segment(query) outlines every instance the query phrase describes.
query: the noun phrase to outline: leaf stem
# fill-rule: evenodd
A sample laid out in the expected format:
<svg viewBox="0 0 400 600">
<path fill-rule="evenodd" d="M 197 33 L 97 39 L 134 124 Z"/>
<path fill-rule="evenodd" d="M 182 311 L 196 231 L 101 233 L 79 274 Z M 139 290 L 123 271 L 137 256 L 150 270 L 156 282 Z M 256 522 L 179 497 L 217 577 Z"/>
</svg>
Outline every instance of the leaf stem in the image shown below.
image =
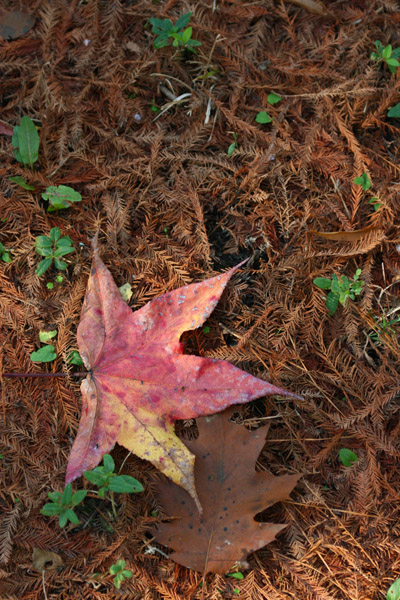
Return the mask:
<svg viewBox="0 0 400 600">
<path fill-rule="evenodd" d="M 89 373 L 85 372 L 78 372 L 69 374 L 65 373 L 3 373 L 0 377 L 17 378 L 26 378 L 47 377 L 65 377 L 69 376 L 78 377 L 84 377 Z"/>
</svg>

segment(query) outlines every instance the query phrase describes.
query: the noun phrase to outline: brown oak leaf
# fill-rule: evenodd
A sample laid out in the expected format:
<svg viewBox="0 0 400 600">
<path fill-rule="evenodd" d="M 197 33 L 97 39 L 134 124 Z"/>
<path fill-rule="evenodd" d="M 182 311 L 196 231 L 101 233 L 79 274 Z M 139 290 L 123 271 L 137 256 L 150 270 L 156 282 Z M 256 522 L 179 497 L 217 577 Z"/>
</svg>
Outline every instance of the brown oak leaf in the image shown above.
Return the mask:
<svg viewBox="0 0 400 600">
<path fill-rule="evenodd" d="M 184 487 L 198 503 L 193 477 L 194 457 L 174 432 L 174 421 L 218 412 L 232 404 L 243 403 L 264 395 L 273 394 L 298 397 L 290 392 L 280 389 L 237 368 L 225 361 L 183 354 L 183 348 L 179 341 L 183 332 L 201 326 L 213 310 L 231 276 L 240 265 L 218 276 L 174 290 L 154 299 L 134 313 L 123 299 L 110 273 L 100 258 L 96 240 L 93 242 L 94 258 L 77 335 L 79 350 L 89 374 L 82 384 L 82 412 L 77 436 L 73 445 L 67 469 L 66 482 L 70 482 L 99 463 L 103 455 L 111 450 L 117 442 L 140 457 L 148 460 L 176 483 Z"/>
<path fill-rule="evenodd" d="M 285 475 L 277 477 L 265 471 L 255 472 L 255 463 L 264 445 L 269 426 L 250 431 L 242 424 L 235 423 L 231 418 L 233 412 L 239 410 L 231 407 L 221 414 L 197 419 L 199 434 L 198 439 L 185 443 L 195 456 L 195 483 L 203 510 L 202 516 L 197 510 L 192 498 L 181 488 L 163 478 L 157 485 L 157 498 L 169 516 L 178 517 L 172 521 L 161 523 L 152 532 L 158 542 L 173 549 L 170 558 L 181 565 L 201 572 L 226 573 L 237 562 L 246 567 L 246 559 L 249 554 L 271 542 L 286 525 L 258 522 L 254 520 L 254 516 L 277 502 L 287 499 L 301 475 Z"/>
</svg>

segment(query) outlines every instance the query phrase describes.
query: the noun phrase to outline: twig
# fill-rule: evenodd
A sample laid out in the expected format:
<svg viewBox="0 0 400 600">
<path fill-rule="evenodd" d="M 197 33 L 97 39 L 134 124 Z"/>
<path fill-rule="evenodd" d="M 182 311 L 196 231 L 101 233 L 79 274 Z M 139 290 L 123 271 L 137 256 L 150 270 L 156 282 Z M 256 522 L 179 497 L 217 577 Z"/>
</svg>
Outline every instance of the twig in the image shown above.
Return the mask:
<svg viewBox="0 0 400 600">
<path fill-rule="evenodd" d="M 87 376 L 88 372 L 78 372 L 76 373 L 69 373 L 71 374 L 63 373 L 2 373 L 2 377 L 15 378 L 28 378 L 45 377 L 43 378 L 50 377 L 66 377 L 70 376 L 79 377 L 83 377 Z"/>
</svg>

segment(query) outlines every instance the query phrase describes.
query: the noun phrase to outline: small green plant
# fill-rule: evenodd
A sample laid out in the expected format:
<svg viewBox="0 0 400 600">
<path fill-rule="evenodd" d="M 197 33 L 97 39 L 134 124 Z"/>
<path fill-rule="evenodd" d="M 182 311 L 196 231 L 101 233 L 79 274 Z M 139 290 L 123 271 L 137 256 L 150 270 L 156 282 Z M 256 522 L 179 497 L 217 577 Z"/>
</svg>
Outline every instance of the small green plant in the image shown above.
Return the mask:
<svg viewBox="0 0 400 600">
<path fill-rule="evenodd" d="M 38 254 L 45 257 L 42 261 L 40 261 L 36 270 L 36 274 L 39 276 L 43 275 L 50 267 L 53 263 L 57 269 L 64 270 L 67 268 L 67 263 L 59 258 L 75 251 L 72 240 L 67 236 L 61 237 L 61 233 L 59 227 L 55 227 L 50 230 L 49 236 L 38 236 L 35 240 L 35 248 Z"/>
<path fill-rule="evenodd" d="M 49 341 L 57 336 L 57 330 L 45 331 L 41 331 L 43 330 L 39 331 L 39 337 L 40 341 L 44 343 L 48 343 Z"/>
<path fill-rule="evenodd" d="M 50 203 L 47 209 L 48 212 L 52 212 L 59 210 L 66 209 L 70 207 L 72 203 L 79 202 L 83 199 L 80 193 L 74 190 L 71 187 L 63 185 L 57 186 L 50 186 L 46 188 L 45 192 L 42 193 L 42 198 Z"/>
<path fill-rule="evenodd" d="M 25 179 L 21 176 L 12 176 L 14 177 L 9 177 L 9 180 L 15 183 L 24 189 L 30 191 L 35 190 L 35 187 L 27 183 L 26 183 Z"/>
<path fill-rule="evenodd" d="M 64 492 L 62 493 L 56 491 L 47 493 L 51 502 L 44 505 L 40 512 L 46 516 L 54 516 L 59 515 L 59 526 L 64 528 L 68 521 L 76 525 L 79 525 L 79 520 L 73 509 L 85 499 L 88 490 L 79 490 L 73 493 L 72 486 L 70 483 L 65 486 Z"/>
<path fill-rule="evenodd" d="M 265 124 L 270 123 L 272 122 L 272 118 L 268 115 L 266 111 L 259 111 L 255 118 L 256 123 Z"/>
<path fill-rule="evenodd" d="M 268 103 L 272 105 L 280 102 L 282 98 L 278 95 L 273 93 L 270 93 L 267 98 Z"/>
<path fill-rule="evenodd" d="M 361 176 L 355 178 L 353 181 L 356 185 L 360 185 L 364 191 L 368 191 L 369 190 L 371 186 L 371 182 L 369 178 L 367 173 L 364 172 Z"/>
<path fill-rule="evenodd" d="M 228 148 L 227 153 L 228 157 L 231 157 L 237 147 L 237 133 L 235 133 L 233 134 L 234 140 L 230 145 Z"/>
<path fill-rule="evenodd" d="M 365 282 L 359 280 L 361 273 L 361 269 L 357 269 L 354 276 L 353 280 L 349 280 L 344 274 L 340 279 L 336 274 L 332 274 L 332 279 L 328 278 L 316 278 L 312 281 L 319 289 L 330 290 L 326 298 L 326 305 L 329 311 L 330 315 L 333 315 L 337 309 L 339 303 L 345 305 L 349 297 L 353 301 L 361 292 Z"/>
<path fill-rule="evenodd" d="M 116 588 L 120 589 L 121 585 L 125 579 L 128 579 L 132 577 L 132 571 L 125 569 L 126 561 L 124 560 L 120 560 L 111 566 L 109 570 L 110 574 L 115 576 L 113 581 Z"/>
<path fill-rule="evenodd" d="M 391 44 L 384 46 L 379 40 L 375 41 L 376 52 L 372 52 L 370 58 L 376 62 L 380 63 L 385 62 L 393 74 L 396 74 L 396 69 L 400 66 L 400 62 L 396 59 L 400 58 L 400 48 L 393 49 Z"/>
<path fill-rule="evenodd" d="M 157 114 L 161 112 L 161 110 L 157 105 L 154 98 L 153 97 L 152 102 L 150 109 L 153 112 Z"/>
<path fill-rule="evenodd" d="M 99 488 L 98 493 L 99 497 L 105 498 L 107 492 L 109 491 L 119 493 L 138 493 L 143 491 L 144 489 L 141 483 L 131 476 L 125 475 L 118 475 L 114 473 L 115 465 L 113 458 L 108 454 L 103 455 L 103 466 L 99 466 L 91 471 L 84 471 L 84 477 Z"/>
<path fill-rule="evenodd" d="M 176 21 L 175 25 L 173 25 L 170 19 L 163 19 L 151 18 L 149 21 L 152 26 L 152 32 L 157 36 L 153 43 L 154 48 L 157 49 L 168 46 L 171 40 L 174 47 L 183 48 L 193 52 L 195 47 L 199 47 L 202 43 L 191 38 L 192 34 L 192 27 L 188 27 L 192 13 L 190 12 L 183 15 Z"/>
<path fill-rule="evenodd" d="M 76 350 L 75 350 L 70 353 L 70 354 L 67 361 L 69 364 L 73 364 L 78 366 L 82 366 L 83 365 L 83 361 L 78 351 Z"/>
<path fill-rule="evenodd" d="M 237 580 L 243 580 L 245 576 L 244 575 L 244 574 L 239 571 L 235 572 L 226 574 L 227 577 L 229 577 L 233 578 Z"/>
<path fill-rule="evenodd" d="M 19 125 L 13 128 L 12 145 L 14 149 L 14 155 L 17 161 L 29 166 L 32 168 L 34 163 L 38 160 L 39 140 L 39 135 L 33 122 L 28 116 L 23 116 Z"/>
<path fill-rule="evenodd" d="M 54 346 L 51 344 L 47 344 L 38 349 L 40 350 L 35 351 L 30 354 L 30 358 L 32 362 L 46 363 L 55 360 L 57 357 Z"/>
<path fill-rule="evenodd" d="M 127 282 L 126 283 L 119 287 L 119 290 L 123 299 L 127 302 L 130 300 L 133 294 L 131 283 Z"/>
<path fill-rule="evenodd" d="M 387 595 L 386 600 L 400 600 L 400 579 L 397 579 L 389 588 L 387 592 Z"/>
<path fill-rule="evenodd" d="M 383 334 L 389 335 L 390 337 L 394 337 L 397 333 L 393 326 L 400 324 L 400 314 L 391 319 L 387 319 L 384 311 L 382 317 L 373 317 L 377 328 L 377 330 L 373 330 L 368 333 L 368 337 L 372 340 L 375 345 L 381 345 L 382 341 L 380 336 Z"/>
<path fill-rule="evenodd" d="M 8 252 L 3 244 L 0 241 L 0 257 L 3 262 L 7 263 L 11 263 L 12 261 L 9 250 Z"/>
<path fill-rule="evenodd" d="M 358 461 L 358 458 L 356 454 L 351 450 L 347 448 L 343 448 L 339 450 L 339 458 L 343 465 L 347 467 L 351 467 L 354 463 Z"/>
</svg>

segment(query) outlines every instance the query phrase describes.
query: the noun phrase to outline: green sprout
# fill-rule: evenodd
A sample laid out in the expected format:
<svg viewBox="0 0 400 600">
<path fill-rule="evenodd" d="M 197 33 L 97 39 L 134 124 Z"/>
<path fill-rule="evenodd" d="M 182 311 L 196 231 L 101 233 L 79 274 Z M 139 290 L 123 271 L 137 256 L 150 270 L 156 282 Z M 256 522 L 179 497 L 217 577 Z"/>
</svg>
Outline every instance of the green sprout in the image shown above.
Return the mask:
<svg viewBox="0 0 400 600">
<path fill-rule="evenodd" d="M 272 122 L 272 118 L 268 115 L 266 111 L 259 111 L 255 118 L 256 123 L 265 124 L 270 123 Z"/>
<path fill-rule="evenodd" d="M 45 257 L 42 261 L 40 261 L 35 272 L 39 276 L 43 275 L 50 267 L 53 263 L 57 269 L 64 270 L 67 268 L 67 263 L 59 258 L 75 251 L 72 240 L 67 236 L 61 237 L 61 233 L 59 227 L 55 227 L 50 230 L 49 236 L 38 236 L 35 240 L 35 247 L 38 254 Z"/>
<path fill-rule="evenodd" d="M 0 257 L 3 262 L 7 263 L 11 263 L 12 261 L 10 254 L 11 253 L 7 250 L 6 249 L 2 243 L 0 241 Z"/>
<path fill-rule="evenodd" d="M 367 173 L 364 172 L 361 176 L 355 178 L 353 181 L 356 185 L 360 185 L 364 191 L 368 191 L 369 190 L 371 186 L 371 182 L 369 178 Z"/>
<path fill-rule="evenodd" d="M 343 448 L 339 450 L 339 458 L 343 465 L 347 467 L 351 467 L 354 463 L 358 461 L 358 458 L 356 454 L 351 450 L 347 448 Z"/>
<path fill-rule="evenodd" d="M 169 18 L 165 19 L 150 18 L 149 22 L 152 26 L 152 32 L 157 36 L 153 43 L 154 48 L 157 49 L 168 46 L 171 40 L 174 47 L 182 48 L 194 52 L 194 48 L 200 46 L 201 42 L 191 39 L 192 33 L 192 27 L 188 27 L 192 13 L 190 12 L 183 15 L 176 21 L 174 26 Z"/>
<path fill-rule="evenodd" d="M 64 528 L 68 521 L 76 525 L 79 525 L 79 520 L 73 509 L 85 499 L 88 490 L 79 490 L 73 493 L 72 486 L 70 483 L 65 486 L 64 492 L 62 493 L 56 491 L 47 493 L 51 502 L 44 505 L 40 512 L 46 516 L 54 516 L 59 515 L 59 527 Z"/>
<path fill-rule="evenodd" d="M 70 354 L 67 361 L 69 365 L 70 364 L 73 364 L 78 366 L 82 366 L 84 364 L 82 359 L 78 351 L 77 350 L 73 350 Z"/>
<path fill-rule="evenodd" d="M 114 472 L 115 466 L 114 459 L 108 454 L 103 455 L 103 466 L 99 466 L 90 471 L 84 471 L 84 477 L 99 488 L 98 493 L 98 497 L 105 498 L 107 492 L 126 493 L 138 493 L 143 491 L 144 489 L 141 483 L 131 476 L 125 475 L 118 475 Z"/>
<path fill-rule="evenodd" d="M 330 290 L 326 298 L 326 305 L 329 311 L 330 315 L 333 315 L 337 309 L 339 303 L 345 305 L 348 298 L 355 301 L 355 296 L 360 295 L 365 282 L 359 280 L 361 273 L 361 269 L 357 269 L 354 276 L 353 280 L 349 280 L 345 275 L 339 278 L 336 274 L 332 274 L 332 279 L 328 278 L 316 278 L 312 281 L 319 289 Z"/>
<path fill-rule="evenodd" d="M 17 161 L 29 166 L 32 168 L 34 163 L 38 160 L 39 140 L 39 136 L 33 121 L 27 116 L 22 116 L 19 126 L 14 126 L 12 138 L 12 145 L 14 149 L 14 155 Z"/>
<path fill-rule="evenodd" d="M 68 186 L 62 185 L 57 186 L 50 186 L 46 188 L 45 192 L 42 193 L 42 198 L 50 203 L 47 209 L 47 212 L 52 212 L 59 210 L 66 209 L 70 207 L 72 203 L 79 202 L 82 200 L 81 194 L 72 188 Z"/>
<path fill-rule="evenodd" d="M 230 145 L 228 148 L 227 153 L 228 157 L 231 157 L 237 147 L 237 133 L 234 133 L 233 136 L 234 140 Z"/>
<path fill-rule="evenodd" d="M 57 357 L 54 346 L 51 344 L 47 344 L 43 346 L 36 351 L 35 351 L 30 354 L 30 358 L 32 362 L 46 363 L 55 360 Z"/>
<path fill-rule="evenodd" d="M 396 75 L 396 69 L 400 66 L 400 62 L 396 59 L 400 58 L 400 48 L 395 48 L 393 49 L 391 44 L 384 46 L 379 40 L 375 41 L 375 45 L 377 52 L 372 52 L 370 56 L 371 59 L 378 63 L 386 63 L 392 73 Z"/>
<path fill-rule="evenodd" d="M 116 588 L 120 590 L 121 584 L 126 579 L 132 578 L 132 571 L 125 569 L 126 561 L 124 560 L 120 560 L 111 566 L 109 570 L 110 574 L 115 576 L 113 581 Z"/>
</svg>

